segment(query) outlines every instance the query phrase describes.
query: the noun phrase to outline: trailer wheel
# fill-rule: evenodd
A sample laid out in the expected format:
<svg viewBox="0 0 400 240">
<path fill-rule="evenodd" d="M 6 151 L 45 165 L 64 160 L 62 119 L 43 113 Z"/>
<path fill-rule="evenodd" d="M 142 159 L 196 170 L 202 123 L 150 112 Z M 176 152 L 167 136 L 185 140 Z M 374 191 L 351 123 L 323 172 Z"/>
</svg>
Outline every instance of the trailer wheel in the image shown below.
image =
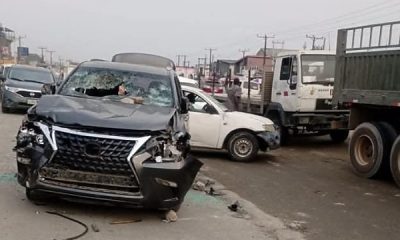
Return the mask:
<svg viewBox="0 0 400 240">
<path fill-rule="evenodd" d="M 343 142 L 348 138 L 349 132 L 348 130 L 337 130 L 330 132 L 330 136 L 333 142 L 336 143 L 341 143 Z"/>
<path fill-rule="evenodd" d="M 235 161 L 246 162 L 251 161 L 257 154 L 259 150 L 259 146 L 257 138 L 252 133 L 244 131 L 241 131 L 234 134 L 229 138 L 227 146 L 227 149 L 230 156 L 231 160 Z"/>
<path fill-rule="evenodd" d="M 400 135 L 395 141 L 392 147 L 390 158 L 390 167 L 392 175 L 393 178 L 398 187 L 400 187 Z"/>
<path fill-rule="evenodd" d="M 357 127 L 350 141 L 349 147 L 350 157 L 351 164 L 355 173 L 360 176 L 367 178 L 371 178 L 377 175 L 378 171 L 381 169 L 382 163 L 385 159 L 385 152 L 387 152 L 388 145 L 385 139 L 385 134 L 382 126 L 376 123 L 363 123 Z"/>
</svg>

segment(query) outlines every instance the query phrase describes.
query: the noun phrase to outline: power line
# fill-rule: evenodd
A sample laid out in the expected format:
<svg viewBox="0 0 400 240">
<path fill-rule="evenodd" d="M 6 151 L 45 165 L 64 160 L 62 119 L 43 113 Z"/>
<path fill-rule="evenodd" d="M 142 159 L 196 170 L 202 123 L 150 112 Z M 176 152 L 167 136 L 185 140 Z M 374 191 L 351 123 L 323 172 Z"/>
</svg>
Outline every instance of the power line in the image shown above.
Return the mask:
<svg viewBox="0 0 400 240">
<path fill-rule="evenodd" d="M 273 49 L 275 49 L 275 45 L 281 45 L 281 49 L 285 48 L 284 47 L 285 41 L 281 40 L 273 40 L 272 43 L 273 45 Z"/>
<path fill-rule="evenodd" d="M 44 63 L 44 50 L 48 49 L 45 47 L 39 47 L 37 48 L 41 50 L 41 55 L 42 63 Z"/>
<path fill-rule="evenodd" d="M 212 60 L 212 52 L 218 50 L 214 48 L 207 48 L 204 50 L 209 51 L 209 77 L 211 76 Z"/>
<path fill-rule="evenodd" d="M 248 52 L 251 50 L 247 49 L 239 49 L 239 52 L 241 52 L 244 59 L 246 52 Z"/>
<path fill-rule="evenodd" d="M 53 60 L 52 62 L 53 58 L 53 53 L 57 51 L 51 50 L 47 50 L 47 51 L 50 55 L 50 66 L 52 66 Z"/>
<path fill-rule="evenodd" d="M 308 35 L 307 33 L 306 38 L 308 38 L 312 40 L 312 50 L 316 50 L 320 48 L 321 47 L 317 47 L 315 44 L 317 39 L 318 40 L 323 40 L 326 38 L 322 37 L 317 37 L 314 35 Z"/>
<path fill-rule="evenodd" d="M 267 34 L 261 35 L 258 34 L 257 37 L 260 38 L 264 39 L 264 43 L 263 58 L 263 65 L 265 68 L 266 60 L 266 52 L 268 39 L 272 39 L 276 37 L 274 35 L 268 36 Z"/>
</svg>

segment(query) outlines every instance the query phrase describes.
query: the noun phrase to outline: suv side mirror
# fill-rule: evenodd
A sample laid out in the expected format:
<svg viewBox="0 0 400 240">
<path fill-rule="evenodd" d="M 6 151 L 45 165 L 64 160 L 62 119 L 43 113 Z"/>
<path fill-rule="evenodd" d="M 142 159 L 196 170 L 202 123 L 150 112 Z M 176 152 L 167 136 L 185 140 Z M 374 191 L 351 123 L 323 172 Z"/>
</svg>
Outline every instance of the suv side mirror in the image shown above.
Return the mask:
<svg viewBox="0 0 400 240">
<path fill-rule="evenodd" d="M 185 97 L 184 96 L 181 100 L 181 107 L 180 105 L 181 110 L 181 114 L 187 114 L 189 110 L 189 102 L 187 98 Z"/>
<path fill-rule="evenodd" d="M 5 81 L 6 79 L 4 75 L 2 74 L 0 74 L 0 81 Z"/>
<path fill-rule="evenodd" d="M 50 95 L 55 94 L 56 89 L 55 85 L 51 84 L 44 84 L 42 87 L 41 91 L 42 95 Z"/>
</svg>

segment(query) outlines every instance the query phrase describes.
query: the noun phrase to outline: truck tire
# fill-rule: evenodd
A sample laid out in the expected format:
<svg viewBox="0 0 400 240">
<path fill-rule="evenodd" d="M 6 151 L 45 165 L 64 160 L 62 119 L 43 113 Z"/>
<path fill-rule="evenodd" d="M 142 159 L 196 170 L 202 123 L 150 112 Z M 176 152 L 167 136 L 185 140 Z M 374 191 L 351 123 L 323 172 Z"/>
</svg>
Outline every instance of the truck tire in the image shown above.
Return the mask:
<svg viewBox="0 0 400 240">
<path fill-rule="evenodd" d="M 391 150 L 390 161 L 390 167 L 392 175 L 393 178 L 398 187 L 400 187 L 400 135 L 395 141 L 393 145 Z"/>
<path fill-rule="evenodd" d="M 349 147 L 350 159 L 351 164 L 353 169 L 356 174 L 362 177 L 368 178 L 372 178 L 376 176 L 381 169 L 383 162 L 387 160 L 389 150 L 391 146 L 390 140 L 385 138 L 389 135 L 387 130 L 383 124 L 375 123 L 370 123 L 366 122 L 368 123 L 363 123 L 356 128 L 350 141 Z"/>
<path fill-rule="evenodd" d="M 229 138 L 227 146 L 227 149 L 230 156 L 230 159 L 234 161 L 245 162 L 251 161 L 257 154 L 259 150 L 259 146 L 258 141 L 255 135 L 249 132 L 243 131 L 241 131 L 234 134 Z"/>
<path fill-rule="evenodd" d="M 334 143 L 341 143 L 343 142 L 348 138 L 349 132 L 348 130 L 336 130 L 331 132 L 330 133 L 330 137 Z"/>
<path fill-rule="evenodd" d="M 287 145 L 288 143 L 288 137 L 289 133 L 287 128 L 283 126 L 282 122 L 278 114 L 277 113 L 273 113 L 267 116 L 274 124 L 276 128 L 280 135 L 280 145 L 283 146 Z"/>
</svg>

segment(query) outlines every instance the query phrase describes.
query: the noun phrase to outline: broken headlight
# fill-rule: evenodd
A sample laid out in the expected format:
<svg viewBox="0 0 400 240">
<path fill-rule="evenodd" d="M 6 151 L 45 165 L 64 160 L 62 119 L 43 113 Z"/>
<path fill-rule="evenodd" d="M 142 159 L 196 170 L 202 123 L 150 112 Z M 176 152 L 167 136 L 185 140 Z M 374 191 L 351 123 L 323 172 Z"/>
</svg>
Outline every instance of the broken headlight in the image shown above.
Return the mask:
<svg viewBox="0 0 400 240">
<path fill-rule="evenodd" d="M 156 138 L 151 138 L 146 144 L 146 151 L 151 155 L 153 160 L 158 163 L 167 162 L 177 162 L 182 160 L 182 151 L 178 150 L 176 142 L 171 139 L 163 137 L 154 137 Z"/>
</svg>

